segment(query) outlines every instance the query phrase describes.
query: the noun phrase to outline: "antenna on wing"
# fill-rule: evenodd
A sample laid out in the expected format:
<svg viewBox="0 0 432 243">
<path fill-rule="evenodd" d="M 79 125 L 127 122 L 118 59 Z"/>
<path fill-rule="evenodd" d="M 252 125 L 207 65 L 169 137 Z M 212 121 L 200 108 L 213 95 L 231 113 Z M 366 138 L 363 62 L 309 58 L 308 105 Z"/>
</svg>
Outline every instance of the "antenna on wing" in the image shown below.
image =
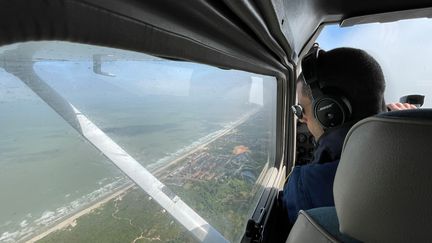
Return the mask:
<svg viewBox="0 0 432 243">
<path fill-rule="evenodd" d="M 115 75 L 114 74 L 102 71 L 102 57 L 114 57 L 113 55 L 99 54 L 94 54 L 93 57 L 93 71 L 94 73 L 102 75 L 111 77 L 115 77 Z"/>
</svg>

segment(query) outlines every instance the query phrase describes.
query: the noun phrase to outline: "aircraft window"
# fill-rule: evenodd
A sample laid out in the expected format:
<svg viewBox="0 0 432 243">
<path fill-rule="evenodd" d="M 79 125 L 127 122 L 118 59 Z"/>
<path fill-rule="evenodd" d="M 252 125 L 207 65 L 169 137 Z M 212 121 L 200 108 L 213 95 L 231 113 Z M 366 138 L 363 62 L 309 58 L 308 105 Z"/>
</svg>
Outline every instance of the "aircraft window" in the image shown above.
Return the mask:
<svg viewBox="0 0 432 243">
<path fill-rule="evenodd" d="M 432 48 L 432 19 L 421 18 L 388 23 L 381 23 L 367 24 L 341 28 L 334 25 L 326 26 L 320 35 L 317 41 L 323 49 L 332 49 L 338 47 L 353 47 L 363 49 L 377 59 L 383 70 L 386 80 L 386 90 L 385 97 L 387 103 L 398 102 L 402 96 L 417 94 L 425 96 L 423 107 L 432 108 L 432 70 L 431 66 Z"/>
<path fill-rule="evenodd" d="M 0 190 L 2 201 L 0 211 L 0 242 L 36 240 L 43 242 L 128 242 L 151 241 L 194 242 L 197 229 L 188 227 L 191 222 L 206 222 L 229 241 L 239 241 L 262 193 L 266 171 L 275 164 L 276 100 L 276 78 L 235 70 L 225 70 L 201 64 L 168 60 L 134 52 L 95 46 L 54 41 L 12 44 L 0 48 Z M 128 177 L 139 179 L 136 185 Z M 112 161 L 127 174 L 122 173 Z M 205 233 L 208 227 L 202 224 Z"/>
</svg>

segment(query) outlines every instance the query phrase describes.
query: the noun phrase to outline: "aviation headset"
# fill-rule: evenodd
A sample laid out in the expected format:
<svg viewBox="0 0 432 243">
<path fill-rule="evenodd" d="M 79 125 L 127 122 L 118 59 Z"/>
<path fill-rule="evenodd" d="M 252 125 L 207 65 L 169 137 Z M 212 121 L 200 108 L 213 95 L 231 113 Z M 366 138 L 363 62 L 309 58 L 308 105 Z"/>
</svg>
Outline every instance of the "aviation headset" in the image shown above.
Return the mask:
<svg viewBox="0 0 432 243">
<path fill-rule="evenodd" d="M 306 84 L 311 88 L 313 101 L 312 108 L 313 114 L 315 118 L 322 127 L 326 129 L 340 126 L 346 122 L 350 118 L 352 111 L 351 104 L 344 96 L 331 93 L 325 94 L 320 86 L 318 74 L 318 65 L 317 65 L 319 53 L 321 50 L 316 42 L 311 50 L 303 59 L 301 63 L 304 77 Z"/>
</svg>

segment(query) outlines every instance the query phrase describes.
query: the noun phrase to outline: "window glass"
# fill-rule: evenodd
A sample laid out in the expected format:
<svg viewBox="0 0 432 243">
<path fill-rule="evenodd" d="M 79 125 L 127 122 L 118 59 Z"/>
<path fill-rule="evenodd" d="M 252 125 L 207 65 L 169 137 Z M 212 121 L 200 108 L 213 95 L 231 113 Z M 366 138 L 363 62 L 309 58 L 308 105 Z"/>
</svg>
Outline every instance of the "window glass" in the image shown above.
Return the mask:
<svg viewBox="0 0 432 243">
<path fill-rule="evenodd" d="M 425 96 L 423 107 L 432 107 L 432 69 L 430 65 L 432 54 L 432 19 L 412 19 L 389 23 L 379 23 L 358 25 L 353 27 L 326 26 L 320 35 L 317 41 L 321 47 L 327 50 L 339 47 L 351 47 L 363 49 L 373 56 L 380 64 L 383 70 L 386 81 L 386 88 L 385 97 L 387 103 L 398 102 L 400 98 L 407 95 L 418 94 Z"/>
<path fill-rule="evenodd" d="M 239 241 L 244 231 L 247 220 L 253 212 L 263 189 L 265 173 L 275 162 L 276 92 L 276 78 L 240 71 L 226 70 L 195 63 L 167 60 L 139 53 L 95 46 L 52 41 L 23 43 L 0 47 L 0 167 L 0 191 L 2 198 L 0 213 L 0 243 L 33 240 L 44 242 L 140 242 L 155 241 L 192 242 L 197 241 L 183 223 L 172 215 L 170 209 L 159 205 L 158 199 L 150 196 L 112 163 L 112 157 L 78 132 L 76 128 L 86 134 L 87 138 L 102 137 L 98 142 L 101 147 L 116 144 L 162 183 L 157 189 L 166 194 L 171 202 L 181 200 L 229 241 Z M 63 98 L 73 106 L 74 113 L 60 102 Z M 96 130 L 86 131 L 91 124 L 96 126 Z M 98 129 L 107 137 L 100 136 Z"/>
</svg>

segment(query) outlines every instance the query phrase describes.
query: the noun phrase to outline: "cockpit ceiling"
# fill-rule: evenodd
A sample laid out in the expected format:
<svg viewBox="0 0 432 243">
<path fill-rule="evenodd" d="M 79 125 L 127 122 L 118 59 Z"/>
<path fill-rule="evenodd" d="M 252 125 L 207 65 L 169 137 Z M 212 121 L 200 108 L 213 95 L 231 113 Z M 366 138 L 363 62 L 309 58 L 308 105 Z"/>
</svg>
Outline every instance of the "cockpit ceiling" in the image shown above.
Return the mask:
<svg viewBox="0 0 432 243">
<path fill-rule="evenodd" d="M 189 1 L 151 0 L 140 1 L 134 0 L 18 0 L 0 0 L 0 45 L 26 41 L 41 40 L 61 40 L 105 46 L 136 51 L 166 58 L 194 61 L 224 68 L 237 69 L 281 77 L 285 76 L 287 72 L 287 43 L 282 47 L 278 40 L 273 37 L 262 16 L 258 14 L 258 9 L 255 5 L 251 8 L 250 1 L 211 0 Z M 271 2 L 266 2 L 267 8 L 270 9 Z"/>
</svg>

